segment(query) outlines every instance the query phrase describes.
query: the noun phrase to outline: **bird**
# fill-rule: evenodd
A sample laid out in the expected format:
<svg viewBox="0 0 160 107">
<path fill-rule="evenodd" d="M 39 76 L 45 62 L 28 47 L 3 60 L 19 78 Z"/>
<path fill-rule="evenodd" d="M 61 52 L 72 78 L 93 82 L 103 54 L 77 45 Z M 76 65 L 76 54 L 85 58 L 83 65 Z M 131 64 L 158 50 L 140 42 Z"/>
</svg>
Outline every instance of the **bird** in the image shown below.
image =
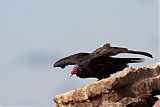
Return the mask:
<svg viewBox="0 0 160 107">
<path fill-rule="evenodd" d="M 99 80 L 110 77 L 110 75 L 117 72 L 122 70 L 127 67 L 129 63 L 137 63 L 145 61 L 142 59 L 144 58 L 126 58 L 116 57 L 117 54 L 125 53 L 132 54 L 136 54 L 143 55 L 148 57 L 153 58 L 153 57 L 150 53 L 142 51 L 136 51 L 127 49 L 129 48 L 118 47 L 114 47 L 109 44 L 111 43 L 107 43 L 102 46 L 103 47 L 98 48 L 94 51 L 91 53 L 87 53 L 83 52 L 74 54 L 63 58 L 57 61 L 53 66 L 56 67 L 61 67 L 62 69 L 69 65 L 75 65 L 75 66 L 72 71 L 71 69 L 70 76 L 75 75 L 80 78 L 96 78 Z"/>
</svg>

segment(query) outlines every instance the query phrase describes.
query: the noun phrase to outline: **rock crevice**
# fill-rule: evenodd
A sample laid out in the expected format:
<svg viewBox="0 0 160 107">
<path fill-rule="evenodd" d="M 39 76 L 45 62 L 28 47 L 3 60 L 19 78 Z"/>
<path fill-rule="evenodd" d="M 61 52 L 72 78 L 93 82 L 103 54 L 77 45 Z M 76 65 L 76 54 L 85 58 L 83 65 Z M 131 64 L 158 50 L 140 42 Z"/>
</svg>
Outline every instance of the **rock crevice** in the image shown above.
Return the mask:
<svg viewBox="0 0 160 107">
<path fill-rule="evenodd" d="M 94 82 L 87 85 L 78 89 L 74 90 L 71 91 L 66 93 L 60 94 L 54 97 L 54 102 L 56 103 L 57 107 L 125 107 L 123 106 L 132 107 L 153 107 L 151 106 L 157 107 L 159 106 L 155 106 L 159 103 L 158 99 L 154 96 L 159 94 L 160 92 L 160 63 L 158 63 L 148 67 L 138 68 L 125 68 L 124 70 L 117 73 L 114 76 Z M 154 104 L 156 101 L 156 104 L 154 106 Z"/>
</svg>

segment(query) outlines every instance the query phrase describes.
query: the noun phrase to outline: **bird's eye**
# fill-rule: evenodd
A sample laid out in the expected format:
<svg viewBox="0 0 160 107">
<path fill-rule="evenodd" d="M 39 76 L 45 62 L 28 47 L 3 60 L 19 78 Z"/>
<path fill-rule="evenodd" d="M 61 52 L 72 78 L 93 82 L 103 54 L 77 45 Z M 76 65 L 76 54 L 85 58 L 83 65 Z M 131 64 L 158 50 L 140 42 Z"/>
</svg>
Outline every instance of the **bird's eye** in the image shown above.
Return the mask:
<svg viewBox="0 0 160 107">
<path fill-rule="evenodd" d="M 76 67 L 72 68 L 74 69 L 78 68 Z"/>
</svg>

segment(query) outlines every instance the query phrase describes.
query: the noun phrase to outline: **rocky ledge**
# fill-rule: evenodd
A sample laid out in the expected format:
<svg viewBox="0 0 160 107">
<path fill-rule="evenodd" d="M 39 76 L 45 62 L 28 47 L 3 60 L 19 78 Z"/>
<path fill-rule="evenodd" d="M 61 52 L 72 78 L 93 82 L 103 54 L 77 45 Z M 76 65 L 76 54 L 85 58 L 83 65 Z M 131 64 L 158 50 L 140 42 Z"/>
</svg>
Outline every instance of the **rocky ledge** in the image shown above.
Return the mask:
<svg viewBox="0 0 160 107">
<path fill-rule="evenodd" d="M 117 73 L 113 76 L 109 78 L 103 79 L 89 84 L 85 86 L 75 90 L 55 96 L 54 101 L 56 103 L 57 107 L 153 107 L 160 107 L 160 102 L 156 96 L 160 94 L 160 62 L 148 67 L 138 68 L 125 68 L 124 70 Z"/>
</svg>

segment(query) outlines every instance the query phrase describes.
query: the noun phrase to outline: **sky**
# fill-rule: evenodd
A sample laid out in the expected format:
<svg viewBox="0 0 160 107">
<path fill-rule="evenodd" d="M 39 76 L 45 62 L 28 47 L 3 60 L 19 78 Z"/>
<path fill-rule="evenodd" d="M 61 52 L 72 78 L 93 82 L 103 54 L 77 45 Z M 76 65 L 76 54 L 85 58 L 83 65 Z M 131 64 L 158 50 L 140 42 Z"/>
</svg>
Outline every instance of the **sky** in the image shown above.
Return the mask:
<svg viewBox="0 0 160 107">
<path fill-rule="evenodd" d="M 65 69 L 55 68 L 52 65 L 59 59 L 78 52 L 92 52 L 97 48 L 104 45 L 106 43 L 111 43 L 112 46 L 120 46 L 135 50 L 141 50 L 149 52 L 155 57 L 153 59 L 142 56 L 141 57 L 145 58 L 145 62 L 138 64 L 130 64 L 134 67 L 139 67 L 151 65 L 159 61 L 160 53 L 159 47 L 160 47 L 159 41 L 160 41 L 158 25 L 159 25 L 158 18 L 158 0 L 81 0 L 77 1 L 73 0 L 0 0 L 0 47 L 1 51 L 0 56 L 0 105 L 11 106 L 25 105 L 28 106 L 50 106 L 54 105 L 53 98 L 57 94 L 69 91 L 85 85 L 93 81 L 97 81 L 97 79 L 81 79 L 74 76 L 69 78 L 69 71 L 74 67 L 72 66 L 66 67 Z M 131 57 L 135 57 L 138 55 L 133 55 Z M 130 56 L 125 54 L 124 56 Z"/>
</svg>

